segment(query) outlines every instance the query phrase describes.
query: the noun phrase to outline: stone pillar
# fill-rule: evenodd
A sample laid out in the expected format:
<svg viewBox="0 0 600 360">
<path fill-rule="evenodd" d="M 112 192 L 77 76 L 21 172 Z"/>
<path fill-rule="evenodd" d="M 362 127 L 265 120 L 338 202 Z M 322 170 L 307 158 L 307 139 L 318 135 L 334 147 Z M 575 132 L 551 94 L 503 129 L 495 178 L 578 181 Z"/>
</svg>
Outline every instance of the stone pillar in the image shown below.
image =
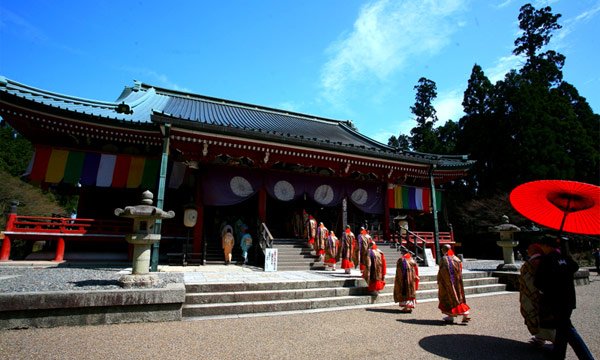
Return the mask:
<svg viewBox="0 0 600 360">
<path fill-rule="evenodd" d="M 508 216 L 504 215 L 502 216 L 504 223 L 494 227 L 489 230 L 499 233 L 500 240 L 495 243 L 502 248 L 503 254 L 503 259 L 504 263 L 498 266 L 496 270 L 509 271 L 518 271 L 519 267 L 515 264 L 514 253 L 514 248 L 518 245 L 518 241 L 514 241 L 514 233 L 520 231 L 520 228 L 512 224 L 509 224 Z"/>
<path fill-rule="evenodd" d="M 134 222 L 133 227 L 133 233 L 126 235 L 126 241 L 133 246 L 133 258 L 132 271 L 131 275 L 125 275 L 121 277 L 120 282 L 123 287 L 147 287 L 156 285 L 160 279 L 154 274 L 149 274 L 151 263 L 151 247 L 159 242 L 161 238 L 160 233 L 156 233 L 154 228 L 156 220 L 173 218 L 175 215 L 173 211 L 165 212 L 162 209 L 152 206 L 152 202 L 153 194 L 148 191 L 144 191 L 141 205 L 133 206 L 129 206 L 124 209 L 115 209 L 115 215 L 125 217 L 132 218 Z"/>
</svg>

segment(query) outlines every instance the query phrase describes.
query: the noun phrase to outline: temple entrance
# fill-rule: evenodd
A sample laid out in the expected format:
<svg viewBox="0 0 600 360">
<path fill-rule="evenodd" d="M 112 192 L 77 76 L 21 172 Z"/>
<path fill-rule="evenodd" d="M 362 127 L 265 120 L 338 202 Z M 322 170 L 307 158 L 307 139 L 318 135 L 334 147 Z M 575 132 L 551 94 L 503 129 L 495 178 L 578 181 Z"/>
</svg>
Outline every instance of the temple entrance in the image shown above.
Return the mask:
<svg viewBox="0 0 600 360">
<path fill-rule="evenodd" d="M 303 238 L 304 224 L 303 212 L 313 216 L 319 224 L 321 221 L 325 227 L 335 232 L 338 236 L 342 233 L 344 225 L 342 219 L 342 204 L 329 207 L 321 205 L 311 200 L 303 199 L 288 201 L 281 201 L 268 197 L 267 202 L 267 225 L 274 238 Z M 364 226 L 365 220 L 370 223 L 374 215 L 366 214 L 354 206 L 348 204 L 348 222 L 354 231 L 358 231 L 360 226 Z M 376 216 L 377 221 L 372 221 L 378 223 L 379 219 Z"/>
<path fill-rule="evenodd" d="M 256 235 L 258 231 L 258 195 L 256 195 L 238 204 L 226 206 L 206 206 L 204 209 L 204 231 L 203 240 L 205 244 L 207 263 L 216 262 L 221 263 L 224 259 L 221 240 L 221 229 L 226 225 L 231 225 L 234 230 L 235 244 L 232 253 L 234 263 L 240 261 L 241 257 L 241 250 L 239 244 L 241 236 L 239 232 L 240 224 L 246 224 L 255 244 L 249 253 L 251 262 L 254 257 L 254 253 L 258 247 L 256 243 L 257 239 Z"/>
</svg>

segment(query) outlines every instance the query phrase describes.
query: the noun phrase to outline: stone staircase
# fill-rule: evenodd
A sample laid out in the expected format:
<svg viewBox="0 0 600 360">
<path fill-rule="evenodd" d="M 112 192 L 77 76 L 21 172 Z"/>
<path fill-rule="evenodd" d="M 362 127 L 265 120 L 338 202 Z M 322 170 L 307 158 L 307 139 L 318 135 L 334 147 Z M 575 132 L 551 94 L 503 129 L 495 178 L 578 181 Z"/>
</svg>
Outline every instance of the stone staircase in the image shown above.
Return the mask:
<svg viewBox="0 0 600 360">
<path fill-rule="evenodd" d="M 277 271 L 289 271 L 324 270 L 324 264 L 315 261 L 316 258 L 312 249 L 308 247 L 305 240 L 291 239 L 274 239 L 272 246 L 278 250 L 278 260 Z M 388 267 L 395 267 L 397 261 L 400 256 L 400 252 L 390 244 L 378 244 L 380 250 L 384 251 Z M 340 266 L 340 262 L 338 262 L 338 267 Z"/>
<path fill-rule="evenodd" d="M 368 294 L 364 280 L 357 276 L 346 275 L 339 273 L 332 273 L 330 277 L 316 280 L 281 281 L 267 282 L 238 282 L 218 283 L 186 284 L 186 298 L 182 311 L 183 317 L 187 319 L 202 318 L 217 316 L 234 316 L 244 314 L 251 314 L 323 309 L 330 308 L 346 308 L 356 306 L 366 306 L 372 304 L 393 304 L 393 275 L 386 277 L 386 286 L 377 297 Z M 466 295 L 485 293 L 501 292 L 505 291 L 505 285 L 499 284 L 497 278 L 490 277 L 487 272 L 465 272 L 463 276 Z M 422 275 L 419 289 L 416 296 L 418 300 L 437 298 L 437 288 L 436 275 Z"/>
</svg>

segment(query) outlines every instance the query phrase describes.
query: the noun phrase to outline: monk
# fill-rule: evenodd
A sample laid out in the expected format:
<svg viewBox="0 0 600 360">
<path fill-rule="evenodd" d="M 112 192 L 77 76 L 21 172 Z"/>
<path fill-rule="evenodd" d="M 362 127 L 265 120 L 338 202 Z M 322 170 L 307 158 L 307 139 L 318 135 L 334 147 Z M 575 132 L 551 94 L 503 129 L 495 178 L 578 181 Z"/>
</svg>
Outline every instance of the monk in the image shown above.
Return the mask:
<svg viewBox="0 0 600 360">
<path fill-rule="evenodd" d="M 339 259 L 339 239 L 335 235 L 334 231 L 330 231 L 326 241 L 325 248 L 325 258 L 324 263 L 334 271 L 336 270 L 336 265 Z"/>
<path fill-rule="evenodd" d="M 315 251 L 318 261 L 323 262 L 325 253 L 325 246 L 326 240 L 328 236 L 328 230 L 321 221 L 316 232 L 315 242 L 314 243 Z"/>
<path fill-rule="evenodd" d="M 453 323 L 455 317 L 462 315 L 462 322 L 466 323 L 470 321 L 469 312 L 470 308 L 466 303 L 462 274 L 462 263 L 460 259 L 454 255 L 450 245 L 447 244 L 442 247 L 442 258 L 439 265 L 439 269 L 437 277 L 438 289 L 439 308 L 445 316 L 443 319 L 446 323 Z"/>
<path fill-rule="evenodd" d="M 412 257 L 410 253 L 404 251 L 403 255 L 398 260 L 396 266 L 396 272 L 394 284 L 394 302 L 398 302 L 402 313 L 411 313 L 416 304 L 416 291 L 418 290 L 419 282 L 418 264 Z"/>
<path fill-rule="evenodd" d="M 222 236 L 222 246 L 224 253 L 224 257 L 225 265 L 229 265 L 231 263 L 232 257 L 232 250 L 234 246 L 235 240 L 233 235 L 232 232 L 231 226 L 225 227 L 224 232 Z"/>
<path fill-rule="evenodd" d="M 355 267 L 355 263 L 358 263 L 358 259 L 356 250 L 357 246 L 357 241 L 354 234 L 352 232 L 349 225 L 347 225 L 342 237 L 340 253 L 341 261 L 341 266 L 346 274 L 350 274 L 353 267 Z"/>
<path fill-rule="evenodd" d="M 307 238 L 307 242 L 309 247 L 316 251 L 315 246 L 315 240 L 317 229 L 317 222 L 312 215 L 308 215 L 308 218 L 306 222 L 306 228 L 305 233 Z"/>
<path fill-rule="evenodd" d="M 365 268 L 363 273 L 363 277 L 368 285 L 368 291 L 374 295 L 378 295 L 380 290 L 384 289 L 385 285 L 385 277 L 387 268 L 384 253 L 379 250 L 375 242 L 371 241 L 369 244 L 367 254 L 364 262 Z"/>
<path fill-rule="evenodd" d="M 366 229 L 362 226 L 358 238 L 355 258 L 359 259 L 355 266 L 360 266 L 360 272 L 364 271 L 365 267 L 365 262 L 368 251 L 369 245 L 372 240 Z"/>
<path fill-rule="evenodd" d="M 535 275 L 541 259 L 544 254 L 542 246 L 537 243 L 532 243 L 527 247 L 528 260 L 524 263 L 520 269 L 519 288 L 520 311 L 526 325 L 531 335 L 530 343 L 536 346 L 543 346 L 545 342 L 554 340 L 554 329 L 542 328 L 540 325 L 540 307 L 541 295 L 539 290 L 534 285 Z"/>
</svg>

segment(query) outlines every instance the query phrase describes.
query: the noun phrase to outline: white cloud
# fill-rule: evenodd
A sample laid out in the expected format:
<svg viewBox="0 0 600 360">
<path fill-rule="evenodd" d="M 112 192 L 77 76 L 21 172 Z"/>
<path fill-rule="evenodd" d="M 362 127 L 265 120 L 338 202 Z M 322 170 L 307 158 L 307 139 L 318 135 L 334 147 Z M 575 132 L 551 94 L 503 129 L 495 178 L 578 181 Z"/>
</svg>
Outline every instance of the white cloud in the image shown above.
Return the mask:
<svg viewBox="0 0 600 360">
<path fill-rule="evenodd" d="M 500 8 L 498 9 L 504 8 L 510 5 L 514 0 L 506 0 L 501 3 L 497 5 L 496 4 L 496 8 Z"/>
<path fill-rule="evenodd" d="M 384 144 L 387 144 L 390 137 L 393 136 L 398 137 L 400 134 L 409 135 L 412 128 L 416 126 L 416 122 L 410 118 L 406 120 L 393 122 L 394 126 L 391 130 L 389 126 L 385 128 L 380 128 L 375 131 L 370 136 L 371 138 Z M 388 122 L 391 124 L 392 122 Z"/>
<path fill-rule="evenodd" d="M 351 32 L 339 41 L 331 45 L 328 51 L 331 55 L 330 59 L 323 67 L 321 75 L 321 96 L 332 105 L 342 105 L 350 87 L 374 82 L 384 83 L 390 75 L 410 65 L 410 61 L 417 58 L 422 59 L 438 52 L 448 44 L 454 31 L 461 26 L 461 21 L 453 17 L 463 9 L 463 0 L 422 0 L 418 1 L 404 0 L 380 0 L 367 4 L 362 8 Z"/>
<path fill-rule="evenodd" d="M 439 121 L 435 126 L 440 126 L 448 120 L 452 120 L 456 122 L 464 115 L 463 110 L 462 102 L 463 100 L 464 90 L 455 89 L 439 96 L 438 100 L 434 101 L 433 106 L 435 107 Z"/>
<path fill-rule="evenodd" d="M 185 92 L 194 92 L 186 87 L 183 87 L 171 81 L 167 75 L 162 74 L 150 69 L 138 67 L 122 66 L 121 65 L 120 69 L 127 72 L 133 73 L 133 78 L 149 79 L 148 84 L 153 85 L 171 89 L 178 91 Z M 153 84 L 154 80 L 158 83 Z"/>
<path fill-rule="evenodd" d="M 513 55 L 510 55 L 499 58 L 492 67 L 484 70 L 485 73 L 489 80 L 493 83 L 504 79 L 505 75 L 512 69 L 518 69 L 524 64 L 524 59 L 521 57 Z"/>
<path fill-rule="evenodd" d="M 575 29 L 580 23 L 585 23 L 590 21 L 600 13 L 600 2 L 594 6 L 578 15 L 572 18 L 566 19 L 562 22 L 562 28 L 556 32 L 556 34 L 553 38 L 553 43 L 555 47 L 559 49 L 564 48 L 568 46 L 568 42 L 566 39 Z"/>
</svg>

